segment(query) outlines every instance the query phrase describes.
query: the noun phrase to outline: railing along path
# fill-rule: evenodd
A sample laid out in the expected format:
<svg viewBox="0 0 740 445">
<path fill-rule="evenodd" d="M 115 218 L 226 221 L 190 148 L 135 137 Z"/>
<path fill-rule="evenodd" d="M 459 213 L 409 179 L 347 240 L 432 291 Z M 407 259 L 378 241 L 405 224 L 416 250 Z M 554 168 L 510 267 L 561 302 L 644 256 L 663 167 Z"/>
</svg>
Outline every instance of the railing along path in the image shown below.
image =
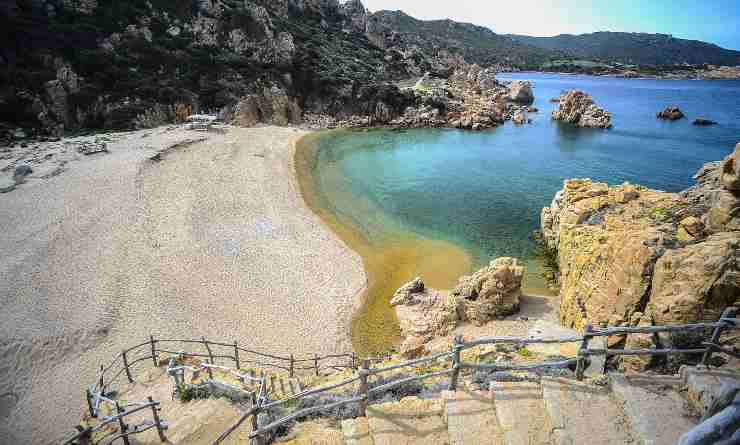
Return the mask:
<svg viewBox="0 0 740 445">
<path fill-rule="evenodd" d="M 364 418 L 371 395 L 384 392 L 403 384 L 449 375 L 449 390 L 456 390 L 461 370 L 527 371 L 575 366 L 576 379 L 582 380 L 589 356 L 693 354 L 702 354 L 702 364 L 709 365 L 713 353 L 721 353 L 740 358 L 740 353 L 735 349 L 720 344 L 720 336 L 724 330 L 738 329 L 737 308 L 727 308 L 717 322 L 662 326 L 593 328 L 589 323 L 581 335 L 558 337 L 527 338 L 511 337 L 482 337 L 466 342 L 460 337 L 455 337 L 450 351 L 384 367 L 371 368 L 371 362 L 380 363 L 387 357 L 361 360 L 354 354 L 339 354 L 301 358 L 263 353 L 240 347 L 236 341 L 232 343 L 186 339 L 157 339 L 151 336 L 148 341 L 122 351 L 106 368 L 102 366 L 96 383 L 86 390 L 90 417 L 97 417 L 102 403 L 115 407 L 117 414 L 105 418 L 94 428 L 78 427 L 79 433 L 64 444 L 89 444 L 93 433 L 114 422 L 119 422 L 120 430 L 113 440 L 120 437 L 128 445 L 128 436 L 156 427 L 163 442 L 167 424 L 158 418 L 158 403 L 149 398 L 148 402 L 131 404 L 124 409 L 115 401 L 107 397 L 107 391 L 123 374 L 130 383 L 134 382 L 132 367 L 150 360 L 156 368 L 161 354 L 171 354 L 167 372 L 174 378 L 177 388 L 184 384 L 183 374 L 185 370 L 196 371 L 205 370 L 212 382 L 214 369 L 233 375 L 242 383 L 242 388 L 232 387 L 249 398 L 251 406 L 235 424 L 221 434 L 212 444 L 219 444 L 251 418 L 250 438 L 262 445 L 267 434 L 282 426 L 311 414 L 357 403 L 360 416 Z M 521 364 L 499 364 L 469 363 L 462 360 L 461 352 L 477 346 L 495 344 L 511 344 L 521 346 L 532 344 L 558 344 L 563 343 L 581 343 L 576 356 L 557 361 Z M 260 378 L 240 372 L 243 365 L 260 368 L 284 371 L 292 378 L 300 371 L 309 371 L 318 376 L 322 369 L 340 370 L 353 369 L 357 375 L 327 386 L 300 391 L 280 400 L 269 400 L 268 387 L 274 388 L 274 381 L 268 382 L 268 375 L 263 372 Z M 629 349 L 589 348 L 592 338 L 638 334 L 701 332 L 711 330 L 711 337 L 699 348 Z M 264 425 L 259 425 L 257 420 L 260 413 L 309 397 L 357 384 L 358 388 L 354 396 L 325 405 L 301 409 Z M 450 368 L 399 379 L 373 387 L 369 383 L 369 378 L 398 369 L 425 366 L 433 362 L 451 362 Z M 124 417 L 147 408 L 152 409 L 153 420 L 132 428 L 125 424 Z M 184 352 L 175 347 L 165 346 L 178 343 L 184 345 L 203 345 L 203 352 Z M 178 365 L 176 358 L 194 357 L 204 360 L 196 366 Z M 247 381 L 260 384 L 256 390 L 248 391 L 244 387 Z M 232 361 L 235 368 L 216 364 L 216 359 Z M 132 354 L 146 349 L 147 355 L 132 358 Z M 113 374 L 116 365 L 121 368 Z"/>
</svg>

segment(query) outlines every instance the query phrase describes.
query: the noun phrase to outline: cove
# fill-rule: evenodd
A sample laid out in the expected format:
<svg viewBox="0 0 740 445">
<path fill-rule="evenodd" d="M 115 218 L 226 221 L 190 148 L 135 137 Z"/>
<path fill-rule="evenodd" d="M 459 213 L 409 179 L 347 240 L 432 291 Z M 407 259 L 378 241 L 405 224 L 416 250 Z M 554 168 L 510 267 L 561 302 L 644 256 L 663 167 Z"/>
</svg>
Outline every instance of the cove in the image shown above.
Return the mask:
<svg viewBox="0 0 740 445">
<path fill-rule="evenodd" d="M 361 355 L 387 351 L 398 339 L 397 319 L 388 302 L 396 288 L 416 276 L 422 276 L 430 287 L 450 289 L 460 275 L 468 274 L 498 256 L 515 256 L 526 264 L 525 292 L 535 294 L 546 293 L 531 233 L 538 228 L 540 209 L 550 202 L 566 178 L 587 177 L 615 184 L 627 181 L 662 190 L 679 191 L 693 184 L 691 177 L 705 161 L 723 158 L 733 148 L 740 133 L 740 81 L 665 81 L 563 76 L 523 73 L 498 77 L 533 80 L 538 112 L 529 114 L 533 123 L 519 127 L 509 124 L 481 133 L 436 129 L 397 131 L 384 129 L 365 131 L 337 130 L 314 134 L 302 140 L 296 152 L 296 169 L 305 201 L 348 245 L 362 256 L 368 276 L 368 289 L 351 327 L 354 347 Z M 576 129 L 550 120 L 551 99 L 570 87 L 582 89 L 592 95 L 598 104 L 613 114 L 614 130 Z M 719 121 L 721 126 L 705 128 L 692 126 L 689 119 L 672 123 L 657 120 L 654 113 L 668 105 L 679 105 L 690 118 L 703 117 Z"/>
</svg>

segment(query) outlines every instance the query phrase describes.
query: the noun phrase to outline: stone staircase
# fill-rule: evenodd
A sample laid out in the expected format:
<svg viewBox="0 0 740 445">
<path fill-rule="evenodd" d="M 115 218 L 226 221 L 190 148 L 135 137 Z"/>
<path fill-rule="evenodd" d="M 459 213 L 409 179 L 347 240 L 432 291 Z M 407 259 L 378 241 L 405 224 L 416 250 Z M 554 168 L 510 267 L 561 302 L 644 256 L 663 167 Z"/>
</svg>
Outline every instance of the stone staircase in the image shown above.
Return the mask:
<svg viewBox="0 0 740 445">
<path fill-rule="evenodd" d="M 542 377 L 537 380 L 492 382 L 484 387 L 474 386 L 466 379 L 462 379 L 459 390 L 407 397 L 398 401 L 369 405 L 366 417 L 337 421 L 330 419 L 311 420 L 296 424 L 282 443 L 295 445 L 320 444 L 330 445 L 481 444 L 527 445 L 531 444 L 572 445 L 587 443 L 591 445 L 623 444 L 674 445 L 680 436 L 696 424 L 697 418 L 687 417 L 686 380 L 678 377 L 609 375 L 609 379 L 597 373 L 581 383 L 572 377 Z M 239 417 L 239 410 L 224 399 L 207 399 L 184 404 L 171 398 L 171 380 L 160 367 L 143 377 L 125 393 L 124 397 L 134 400 L 150 395 L 162 402 L 162 414 L 170 426 L 167 433 L 170 443 L 208 444 Z M 271 397 L 287 396 L 313 384 L 312 376 L 302 377 L 304 381 L 281 374 L 269 374 L 267 381 Z M 241 428 L 227 443 L 248 443 L 249 428 Z M 152 431 L 135 437 L 140 444 L 159 444 L 156 434 Z M 214 377 L 227 383 L 234 384 L 228 375 L 214 370 Z M 254 369 L 253 376 L 259 379 L 261 372 Z M 523 375 L 509 375 L 515 380 Z M 208 378 L 204 371 L 199 378 Z"/>
<path fill-rule="evenodd" d="M 300 434 L 301 428 L 285 443 L 296 445 L 318 444 L 377 445 L 467 444 L 518 445 L 542 444 L 553 445 L 607 445 L 616 444 L 674 445 L 680 436 L 694 426 L 694 420 L 684 416 L 686 402 L 679 395 L 679 388 L 658 379 L 651 389 L 623 377 L 611 387 L 567 378 L 543 377 L 541 381 L 493 382 L 488 390 L 475 390 L 464 388 L 457 391 L 444 391 L 435 398 L 406 397 L 400 401 L 368 406 L 367 417 L 342 421 L 339 425 L 321 421 L 322 427 L 313 426 L 308 434 Z M 635 391 L 640 392 L 648 391 L 653 397 L 650 403 L 642 406 L 643 399 L 632 400 Z M 625 407 L 624 397 L 631 400 L 632 407 Z M 628 413 L 632 409 L 639 410 L 634 413 Z"/>
</svg>

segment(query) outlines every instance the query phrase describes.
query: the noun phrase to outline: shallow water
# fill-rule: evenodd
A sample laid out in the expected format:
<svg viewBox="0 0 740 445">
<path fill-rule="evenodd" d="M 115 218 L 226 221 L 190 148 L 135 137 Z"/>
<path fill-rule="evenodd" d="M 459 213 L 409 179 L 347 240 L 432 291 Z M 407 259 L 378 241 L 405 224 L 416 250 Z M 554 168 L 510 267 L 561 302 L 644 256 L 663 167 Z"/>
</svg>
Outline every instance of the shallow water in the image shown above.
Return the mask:
<svg viewBox="0 0 740 445">
<path fill-rule="evenodd" d="M 382 130 L 326 132 L 305 142 L 297 157 L 304 193 L 312 207 L 364 258 L 370 281 L 365 305 L 358 313 L 352 328 L 355 347 L 361 352 L 379 352 L 391 346 L 398 336 L 397 322 L 388 302 L 395 288 L 419 274 L 433 287 L 450 288 L 461 274 L 467 273 L 498 256 L 515 256 L 527 263 L 526 290 L 533 293 L 546 292 L 530 235 L 538 227 L 540 209 L 549 203 L 567 177 L 589 177 L 614 184 L 627 181 L 669 191 L 678 191 L 693 184 L 691 177 L 704 162 L 724 158 L 740 138 L 740 81 L 669 81 L 622 79 L 520 73 L 499 76 L 501 79 L 533 79 L 538 113 L 529 114 L 533 124 L 518 127 L 510 124 L 482 133 L 432 129 L 401 131 Z M 582 89 L 613 114 L 614 130 L 576 129 L 550 120 L 550 113 L 556 106 L 548 101 L 570 87 Z M 675 122 L 658 121 L 654 114 L 669 105 L 678 105 L 689 118 Z M 697 127 L 690 124 L 698 116 L 721 122 L 717 127 Z"/>
</svg>

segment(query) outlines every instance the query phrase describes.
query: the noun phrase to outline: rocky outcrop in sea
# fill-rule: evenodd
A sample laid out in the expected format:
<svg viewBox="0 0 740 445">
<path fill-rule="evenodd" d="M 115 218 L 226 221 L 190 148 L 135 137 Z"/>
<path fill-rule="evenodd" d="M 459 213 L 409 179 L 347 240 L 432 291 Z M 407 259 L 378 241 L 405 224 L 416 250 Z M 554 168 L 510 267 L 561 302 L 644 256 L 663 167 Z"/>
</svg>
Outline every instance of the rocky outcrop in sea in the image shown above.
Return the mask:
<svg viewBox="0 0 740 445">
<path fill-rule="evenodd" d="M 658 119 L 662 119 L 674 121 L 684 118 L 685 116 L 681 110 L 677 107 L 673 106 L 670 106 L 657 113 L 656 116 Z"/>
<path fill-rule="evenodd" d="M 597 326 L 624 326 L 682 323 L 717 319 L 724 308 L 740 303 L 740 172 L 738 167 L 739 143 L 734 152 L 722 161 L 707 164 L 694 176 L 698 184 L 681 193 L 668 193 L 630 184 L 613 186 L 588 179 L 569 179 L 541 215 L 541 233 L 543 241 L 557 253 L 560 296 L 560 320 L 565 326 L 581 329 L 589 322 Z M 646 340 L 654 347 L 654 338 L 621 338 L 622 342 L 644 344 Z M 668 343 L 673 340 L 669 337 L 659 337 L 658 342 Z M 649 363 L 636 363 L 641 368 Z"/>
<path fill-rule="evenodd" d="M 594 102 L 591 96 L 582 91 L 572 90 L 561 95 L 557 100 L 559 107 L 552 112 L 553 119 L 572 124 L 578 127 L 589 128 L 611 128 L 611 117 L 610 113 L 598 107 Z"/>
</svg>

